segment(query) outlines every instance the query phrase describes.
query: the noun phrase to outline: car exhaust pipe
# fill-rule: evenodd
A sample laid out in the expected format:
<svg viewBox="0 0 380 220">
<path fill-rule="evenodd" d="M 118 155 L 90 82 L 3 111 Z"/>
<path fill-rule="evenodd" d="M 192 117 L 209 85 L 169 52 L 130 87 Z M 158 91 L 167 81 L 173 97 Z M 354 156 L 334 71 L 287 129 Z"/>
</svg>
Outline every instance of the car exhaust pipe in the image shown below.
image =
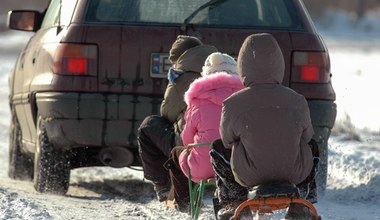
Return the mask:
<svg viewBox="0 0 380 220">
<path fill-rule="evenodd" d="M 99 158 L 102 163 L 107 166 L 118 168 L 126 167 L 131 165 L 134 159 L 134 157 L 131 151 L 125 148 L 119 147 L 109 147 L 102 149 L 99 153 Z"/>
</svg>

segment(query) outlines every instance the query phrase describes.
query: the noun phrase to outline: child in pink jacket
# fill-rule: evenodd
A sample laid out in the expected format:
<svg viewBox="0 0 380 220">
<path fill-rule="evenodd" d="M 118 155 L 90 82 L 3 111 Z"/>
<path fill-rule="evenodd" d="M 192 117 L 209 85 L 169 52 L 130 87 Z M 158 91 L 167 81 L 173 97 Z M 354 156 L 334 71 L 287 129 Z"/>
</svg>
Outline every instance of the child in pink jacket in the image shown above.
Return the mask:
<svg viewBox="0 0 380 220">
<path fill-rule="evenodd" d="M 184 146 L 174 148 L 171 153 L 171 157 L 165 166 L 170 169 L 172 185 L 174 189 L 175 200 L 180 211 L 187 211 L 189 200 L 189 196 L 187 180 L 188 170 L 187 164 L 190 168 L 193 182 L 198 182 L 202 179 L 213 178 L 215 175 L 211 164 L 209 155 L 210 147 L 204 146 L 191 148 L 187 163 L 186 162 L 186 153 L 185 148 L 188 144 L 197 143 L 210 143 L 220 137 L 219 130 L 222 106 L 223 101 L 235 92 L 238 91 L 244 87 L 237 73 L 236 61 L 230 56 L 219 52 L 215 52 L 208 56 L 202 69 L 201 75 L 204 77 L 196 79 L 190 86 L 185 95 L 185 100 L 187 107 L 184 118 L 186 122 L 182 130 L 181 136 Z"/>
</svg>

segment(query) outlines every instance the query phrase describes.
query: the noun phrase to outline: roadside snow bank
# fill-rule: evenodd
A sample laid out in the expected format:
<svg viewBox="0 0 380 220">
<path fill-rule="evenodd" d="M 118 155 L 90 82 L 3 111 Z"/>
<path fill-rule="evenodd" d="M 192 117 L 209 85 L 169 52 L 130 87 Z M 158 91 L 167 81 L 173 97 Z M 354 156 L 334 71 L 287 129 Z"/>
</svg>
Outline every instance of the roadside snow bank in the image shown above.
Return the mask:
<svg viewBox="0 0 380 220">
<path fill-rule="evenodd" d="M 353 140 L 345 134 L 341 134 L 338 136 L 332 136 L 330 140 L 329 155 L 328 188 L 326 192 L 325 198 L 331 201 L 344 202 L 354 202 L 380 204 L 380 149 L 380 137 L 377 135 L 373 136 L 365 133 L 361 133 L 361 141 Z"/>
<path fill-rule="evenodd" d="M 41 209 L 36 203 L 25 198 L 19 196 L 19 194 L 15 192 L 11 192 L 5 189 L 0 188 L 0 219 L 43 219 L 47 220 L 52 218 L 49 213 L 45 210 Z"/>
</svg>

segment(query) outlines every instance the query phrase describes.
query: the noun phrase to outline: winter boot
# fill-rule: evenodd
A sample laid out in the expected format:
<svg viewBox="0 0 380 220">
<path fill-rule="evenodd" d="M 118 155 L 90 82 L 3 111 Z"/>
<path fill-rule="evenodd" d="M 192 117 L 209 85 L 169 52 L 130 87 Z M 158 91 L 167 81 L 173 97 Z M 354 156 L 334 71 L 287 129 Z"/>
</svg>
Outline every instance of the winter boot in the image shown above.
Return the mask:
<svg viewBox="0 0 380 220">
<path fill-rule="evenodd" d="M 180 201 L 175 201 L 175 208 L 177 211 L 190 214 L 190 206 L 189 202 L 190 198 L 187 197 L 182 200 Z"/>
<path fill-rule="evenodd" d="M 218 220 L 228 220 L 232 219 L 236 209 L 243 201 L 235 201 L 237 202 L 233 202 L 226 205 L 221 209 L 217 212 Z M 252 219 L 252 214 L 248 206 L 241 211 L 239 215 L 239 219 L 243 220 L 246 219 Z"/>
<path fill-rule="evenodd" d="M 218 220 L 230 220 L 234 214 L 235 210 L 237 207 L 238 206 L 227 204 L 229 205 L 224 206 L 223 208 L 219 210 L 217 214 Z"/>
<path fill-rule="evenodd" d="M 178 211 L 191 214 L 190 213 L 190 200 L 189 195 L 185 194 L 181 196 L 176 196 L 176 195 L 174 187 L 172 187 L 169 192 L 167 198 L 166 202 L 165 202 L 167 207 L 176 209 Z"/>
<path fill-rule="evenodd" d="M 285 216 L 285 219 L 288 220 L 313 220 L 314 218 L 313 214 L 312 213 L 309 208 L 301 204 L 295 203 L 291 203 L 289 206 L 289 207 Z"/>
<path fill-rule="evenodd" d="M 166 201 L 169 195 L 170 189 L 170 185 L 153 184 L 154 186 L 154 190 L 155 190 L 158 201 L 161 202 Z"/>
</svg>

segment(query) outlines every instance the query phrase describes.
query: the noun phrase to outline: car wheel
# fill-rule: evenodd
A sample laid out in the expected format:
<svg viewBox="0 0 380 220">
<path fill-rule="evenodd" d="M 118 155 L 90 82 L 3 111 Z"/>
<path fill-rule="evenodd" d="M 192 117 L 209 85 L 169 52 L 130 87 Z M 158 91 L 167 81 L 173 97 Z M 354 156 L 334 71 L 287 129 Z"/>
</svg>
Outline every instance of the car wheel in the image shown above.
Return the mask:
<svg viewBox="0 0 380 220">
<path fill-rule="evenodd" d="M 317 176 L 316 175 L 316 180 L 318 191 L 318 195 L 323 196 L 325 192 L 327 184 L 328 168 L 328 146 L 327 142 L 323 143 L 319 143 L 319 150 L 320 158 Z"/>
<path fill-rule="evenodd" d="M 11 179 L 26 180 L 31 180 L 33 177 L 33 159 L 29 155 L 25 154 L 21 151 L 22 143 L 22 139 L 21 130 L 17 119 L 14 111 L 12 108 L 11 113 L 12 120 L 11 120 L 9 136 L 9 162 L 8 175 Z"/>
<path fill-rule="evenodd" d="M 316 176 L 317 191 L 319 197 L 323 197 L 324 196 L 327 184 L 328 170 L 328 139 L 330 135 L 331 131 L 331 129 L 326 127 L 317 127 L 313 130 L 317 133 L 319 138 L 314 139 L 317 141 L 319 148 L 319 154 L 320 160 L 318 166 L 318 172 Z"/>
<path fill-rule="evenodd" d="M 43 193 L 48 193 L 64 195 L 68 191 L 70 175 L 70 165 L 69 152 L 65 150 L 58 148 L 51 143 L 48 136 L 44 120 L 40 117 L 38 117 L 37 124 L 37 138 L 35 158 L 34 171 L 34 186 L 37 191 Z"/>
</svg>

